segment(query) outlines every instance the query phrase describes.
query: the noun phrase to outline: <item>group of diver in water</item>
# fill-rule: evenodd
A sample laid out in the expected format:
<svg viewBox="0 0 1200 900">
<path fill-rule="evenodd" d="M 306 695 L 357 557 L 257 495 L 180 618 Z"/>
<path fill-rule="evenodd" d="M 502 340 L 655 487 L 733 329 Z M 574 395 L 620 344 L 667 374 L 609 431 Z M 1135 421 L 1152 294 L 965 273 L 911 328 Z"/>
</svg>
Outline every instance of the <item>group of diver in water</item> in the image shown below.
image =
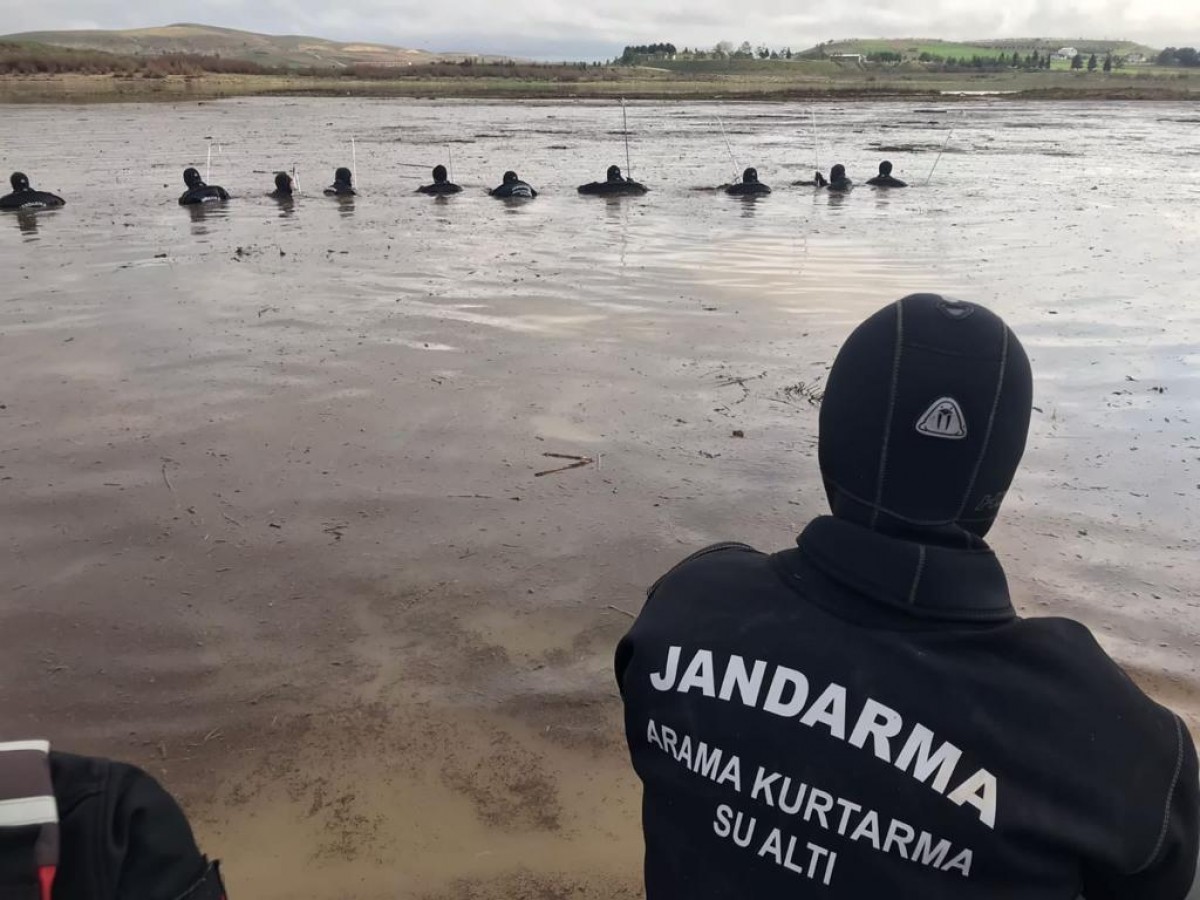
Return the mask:
<svg viewBox="0 0 1200 900">
<path fill-rule="evenodd" d="M 16 171 L 11 177 L 12 192 L 0 198 L 0 210 L 30 210 L 56 208 L 65 205 L 65 199 L 55 194 L 33 189 L 27 175 Z M 644 195 L 650 188 L 623 174 L 619 166 L 610 165 L 604 180 L 578 186 L 578 193 L 586 195 L 615 196 Z M 230 200 L 230 194 L 221 186 L 207 184 L 195 167 L 188 167 L 183 174 L 186 190 L 178 199 L 180 205 L 189 206 Z M 534 199 L 539 192 L 511 170 L 504 173 L 501 184 L 487 192 L 491 196 L 504 199 Z M 732 196 L 753 197 L 771 193 L 771 188 L 759 180 L 757 169 L 750 166 L 743 171 L 741 179 L 717 188 Z M 843 164 L 833 166 L 827 179 L 819 170 L 812 180 L 794 182 L 798 185 L 842 193 L 848 192 L 854 187 Z M 417 188 L 417 192 L 428 195 L 445 196 L 461 193 L 462 188 L 451 181 L 445 165 L 438 165 L 432 169 L 432 183 Z M 322 191 L 326 196 L 346 198 L 357 195 L 352 169 L 341 167 L 336 169 L 333 184 Z M 295 175 L 280 170 L 274 177 L 275 189 L 267 195 L 279 201 L 289 201 L 296 195 Z M 879 174 L 865 182 L 870 186 L 884 188 L 903 188 L 908 184 L 892 175 L 892 162 L 884 161 L 879 164 Z"/>
</svg>

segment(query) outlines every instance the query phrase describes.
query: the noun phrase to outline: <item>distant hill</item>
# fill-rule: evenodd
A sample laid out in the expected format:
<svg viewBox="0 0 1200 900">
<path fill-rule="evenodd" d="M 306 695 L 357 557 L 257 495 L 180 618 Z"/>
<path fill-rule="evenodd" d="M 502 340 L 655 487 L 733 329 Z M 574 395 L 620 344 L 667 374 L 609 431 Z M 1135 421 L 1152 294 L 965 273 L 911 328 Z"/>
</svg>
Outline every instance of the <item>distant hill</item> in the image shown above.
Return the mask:
<svg viewBox="0 0 1200 900">
<path fill-rule="evenodd" d="M 1050 38 L 1020 38 L 974 41 L 952 41 L 918 38 L 895 39 L 859 39 L 826 42 L 803 52 L 805 56 L 891 52 L 914 58 L 925 52 L 944 57 L 996 56 L 1018 52 L 1023 56 L 1035 52 L 1054 52 L 1065 47 L 1074 47 L 1082 53 L 1103 56 L 1109 53 L 1122 56 L 1140 55 L 1152 61 L 1160 51 L 1148 46 L 1126 41 Z"/>
<path fill-rule="evenodd" d="M 370 43 L 341 43 L 312 37 L 292 35 L 269 35 L 196 24 L 175 24 L 163 27 L 119 31 L 89 30 L 21 33 L 0 37 L 2 41 L 39 44 L 83 50 L 93 50 L 132 56 L 156 56 L 166 54 L 196 54 L 243 60 L 270 67 L 302 68 L 306 67 L 335 68 L 364 64 L 384 66 L 403 66 L 427 64 L 440 61 L 458 61 L 469 55 L 461 53 L 435 53 Z"/>
</svg>

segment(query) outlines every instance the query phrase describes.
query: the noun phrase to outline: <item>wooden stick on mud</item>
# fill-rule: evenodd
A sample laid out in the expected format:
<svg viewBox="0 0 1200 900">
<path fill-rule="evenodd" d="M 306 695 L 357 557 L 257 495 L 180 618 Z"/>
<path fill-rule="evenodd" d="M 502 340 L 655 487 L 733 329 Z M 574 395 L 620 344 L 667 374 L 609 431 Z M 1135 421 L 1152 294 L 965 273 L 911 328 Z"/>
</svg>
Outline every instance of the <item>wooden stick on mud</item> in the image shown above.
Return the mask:
<svg viewBox="0 0 1200 900">
<path fill-rule="evenodd" d="M 585 466 L 595 462 L 592 458 L 584 456 L 546 452 L 541 455 L 550 458 L 572 460 L 570 464 L 556 468 L 535 473 L 535 477 L 540 477 L 551 474 L 567 471 Z"/>
</svg>

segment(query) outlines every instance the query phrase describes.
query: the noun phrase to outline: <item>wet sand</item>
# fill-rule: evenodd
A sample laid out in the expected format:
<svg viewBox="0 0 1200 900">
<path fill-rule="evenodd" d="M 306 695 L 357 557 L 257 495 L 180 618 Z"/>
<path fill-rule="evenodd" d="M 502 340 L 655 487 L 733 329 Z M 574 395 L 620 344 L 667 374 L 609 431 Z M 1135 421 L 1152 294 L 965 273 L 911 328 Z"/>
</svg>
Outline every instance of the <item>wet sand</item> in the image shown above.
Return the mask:
<svg viewBox="0 0 1200 900">
<path fill-rule="evenodd" d="M 58 213 L 0 219 L 0 547 L 0 717 L 6 734 L 141 761 L 185 799 L 210 853 L 223 857 L 235 896 L 336 898 L 620 898 L 640 895 L 639 797 L 625 757 L 610 655 L 649 583 L 689 550 L 723 538 L 782 548 L 823 505 L 815 458 L 817 407 L 808 402 L 848 330 L 869 311 L 911 290 L 939 289 L 994 306 L 1022 336 L 1035 365 L 1037 409 L 1026 464 L 993 537 L 1024 613 L 1080 618 L 1145 687 L 1200 728 L 1200 589 L 1196 501 L 1200 494 L 1200 313 L 1190 296 L 1200 274 L 1200 189 L 1190 105 L 984 104 L 961 111 L 898 104 L 822 109 L 817 154 L 865 181 L 885 152 L 902 178 L 922 183 L 950 127 L 954 130 L 931 184 L 885 195 L 863 187 L 844 199 L 784 185 L 811 176 L 813 149 L 807 106 L 650 104 L 631 109 L 634 173 L 653 193 L 612 203 L 573 192 L 624 156 L 619 109 L 582 105 L 246 100 L 201 105 L 6 108 L 13 133 L 0 162 L 71 201 Z M 201 217 L 175 206 L 184 165 L 203 165 L 207 136 L 220 142 L 213 173 L 238 199 Z M 712 113 L 721 114 L 738 166 L 754 164 L 777 193 L 752 203 L 705 191 L 734 168 Z M 446 203 L 411 194 L 451 143 L 455 175 L 468 192 Z M 314 196 L 348 155 L 355 134 L 362 195 L 352 206 Z M 505 205 L 482 194 L 510 166 L 545 193 L 530 205 Z M 286 210 L 265 198 L 273 171 L 297 163 L 306 195 Z M 588 457 L 589 465 L 539 477 L 568 461 L 548 454 Z"/>
</svg>

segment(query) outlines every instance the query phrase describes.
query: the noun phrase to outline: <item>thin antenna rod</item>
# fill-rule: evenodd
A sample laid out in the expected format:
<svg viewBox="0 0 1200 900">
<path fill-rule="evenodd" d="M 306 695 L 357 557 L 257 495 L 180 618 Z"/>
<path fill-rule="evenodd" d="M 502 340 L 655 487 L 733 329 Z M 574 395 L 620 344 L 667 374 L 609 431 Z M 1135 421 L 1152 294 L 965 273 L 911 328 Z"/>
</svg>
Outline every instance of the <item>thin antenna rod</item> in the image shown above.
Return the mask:
<svg viewBox="0 0 1200 900">
<path fill-rule="evenodd" d="M 740 179 L 741 169 L 733 153 L 723 122 L 719 116 L 714 113 L 714 116 L 719 124 L 730 159 L 734 167 L 734 180 L 735 184 Z"/>
<path fill-rule="evenodd" d="M 818 146 L 818 142 L 817 121 L 815 111 L 815 107 L 810 107 L 813 135 L 814 162 L 816 171 L 820 171 L 819 153 Z"/>
<path fill-rule="evenodd" d="M 205 180 L 207 183 L 211 178 L 211 171 L 212 149 L 212 140 L 208 142 Z"/>
<path fill-rule="evenodd" d="M 623 116 L 625 147 L 627 161 L 626 174 L 626 179 L 632 181 L 633 177 L 630 152 L 629 139 L 629 133 L 626 108 L 623 96 L 620 100 Z"/>
<path fill-rule="evenodd" d="M 954 127 L 952 127 L 948 133 L 944 142 L 935 160 L 928 176 L 925 183 L 926 187 L 930 182 L 943 154 L 947 148 L 950 140 L 954 132 Z"/>
<path fill-rule="evenodd" d="M 359 187 L 359 182 L 357 174 L 356 147 L 355 139 L 352 135 L 351 139 L 352 153 L 352 173 L 354 185 L 356 189 Z"/>
<path fill-rule="evenodd" d="M 448 159 L 449 179 L 452 184 L 454 181 L 454 169 L 452 145 L 448 143 L 447 146 Z"/>
</svg>

